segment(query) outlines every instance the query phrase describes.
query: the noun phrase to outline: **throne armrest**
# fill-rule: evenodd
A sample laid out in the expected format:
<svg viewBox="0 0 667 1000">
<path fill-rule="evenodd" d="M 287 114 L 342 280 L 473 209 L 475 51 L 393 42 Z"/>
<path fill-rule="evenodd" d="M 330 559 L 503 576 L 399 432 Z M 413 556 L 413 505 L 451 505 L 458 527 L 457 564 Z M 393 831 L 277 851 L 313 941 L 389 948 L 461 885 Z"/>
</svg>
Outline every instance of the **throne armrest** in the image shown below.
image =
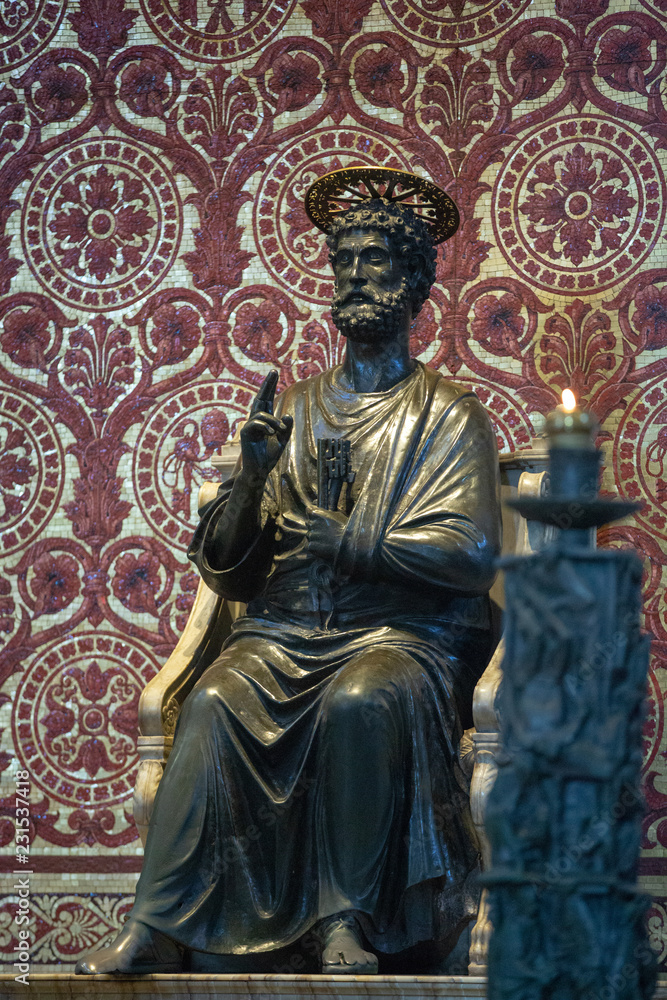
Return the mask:
<svg viewBox="0 0 667 1000">
<path fill-rule="evenodd" d="M 200 580 L 194 603 L 184 630 L 175 648 L 163 666 L 142 692 L 138 710 L 138 747 L 140 762 L 134 793 L 134 818 L 144 844 L 155 796 L 162 773 L 172 747 L 176 722 L 183 702 L 198 679 L 219 654 L 223 643 L 230 633 L 233 620 L 242 612 L 243 606 L 237 603 L 228 602 L 215 594 Z M 219 483 L 205 482 L 200 490 L 199 505 L 203 505 L 215 496 Z"/>
<path fill-rule="evenodd" d="M 500 723 L 497 711 L 497 695 L 502 676 L 505 643 L 502 637 L 475 689 L 473 703 L 473 715 L 475 727 L 472 737 L 474 761 L 470 792 L 471 812 L 480 847 L 483 869 L 488 869 L 490 862 L 490 847 L 484 829 L 485 812 L 489 794 L 496 778 Z M 501 476 L 501 498 L 505 500 L 519 496 L 541 496 L 548 489 L 547 452 L 536 447 L 527 450 L 500 456 Z M 538 550 L 551 540 L 554 530 L 536 522 L 527 522 L 516 510 L 503 506 L 503 555 L 525 555 Z M 483 890 L 477 920 L 472 930 L 468 974 L 477 976 L 486 975 L 488 947 L 491 931 L 488 903 L 488 892 Z M 503 582 L 501 573 L 490 593 L 501 608 L 504 604 Z"/>
</svg>

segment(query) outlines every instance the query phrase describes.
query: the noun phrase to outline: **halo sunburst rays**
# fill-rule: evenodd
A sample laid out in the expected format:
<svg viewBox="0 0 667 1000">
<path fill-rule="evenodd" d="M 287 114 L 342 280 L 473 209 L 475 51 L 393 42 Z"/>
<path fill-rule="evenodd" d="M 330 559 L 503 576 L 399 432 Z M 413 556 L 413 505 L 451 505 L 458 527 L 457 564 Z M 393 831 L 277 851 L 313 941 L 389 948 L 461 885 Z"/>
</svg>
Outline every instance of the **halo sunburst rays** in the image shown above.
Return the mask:
<svg viewBox="0 0 667 1000">
<path fill-rule="evenodd" d="M 432 182 L 405 171 L 381 167 L 360 167 L 343 168 L 329 173 L 317 179 L 306 193 L 305 210 L 314 225 L 324 232 L 328 231 L 334 218 L 366 201 L 378 199 L 405 204 L 424 220 L 431 231 L 434 244 L 438 244 L 452 237 L 459 226 L 459 213 L 453 200 Z"/>
</svg>

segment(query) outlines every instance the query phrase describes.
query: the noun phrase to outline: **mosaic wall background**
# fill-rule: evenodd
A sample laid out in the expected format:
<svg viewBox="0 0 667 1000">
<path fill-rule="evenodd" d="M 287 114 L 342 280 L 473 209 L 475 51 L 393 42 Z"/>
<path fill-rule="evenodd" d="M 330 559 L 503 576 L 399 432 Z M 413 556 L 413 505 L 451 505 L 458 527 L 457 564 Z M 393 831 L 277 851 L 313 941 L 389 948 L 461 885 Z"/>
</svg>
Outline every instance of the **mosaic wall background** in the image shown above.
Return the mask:
<svg viewBox="0 0 667 1000">
<path fill-rule="evenodd" d="M 417 356 L 475 389 L 491 411 L 502 450 L 525 448 L 567 385 L 603 419 L 606 490 L 646 501 L 642 514 L 604 533 L 603 544 L 637 546 L 646 561 L 645 627 L 655 636 L 645 754 L 646 826 L 642 878 L 655 895 L 650 930 L 663 962 L 667 954 L 667 746 L 663 739 L 667 657 L 664 592 L 667 557 L 667 252 L 665 228 L 667 0 L 81 0 L 0 0 L 0 631 L 0 843 L 4 888 L 0 908 L 0 956 L 12 962 L 15 781 L 19 768 L 32 774 L 30 843 L 35 969 L 69 963 L 120 924 L 142 860 L 131 812 L 137 703 L 140 689 L 166 659 L 186 618 L 197 583 L 183 555 L 193 527 L 197 485 L 212 474 L 210 458 L 244 418 L 254 389 L 270 366 L 279 367 L 283 386 L 340 361 L 342 346 L 327 314 L 331 283 L 322 243 L 300 207 L 306 187 L 323 171 L 353 163 L 391 164 L 430 176 L 456 199 L 463 227 L 440 254 L 437 285 L 413 332 Z"/>
</svg>

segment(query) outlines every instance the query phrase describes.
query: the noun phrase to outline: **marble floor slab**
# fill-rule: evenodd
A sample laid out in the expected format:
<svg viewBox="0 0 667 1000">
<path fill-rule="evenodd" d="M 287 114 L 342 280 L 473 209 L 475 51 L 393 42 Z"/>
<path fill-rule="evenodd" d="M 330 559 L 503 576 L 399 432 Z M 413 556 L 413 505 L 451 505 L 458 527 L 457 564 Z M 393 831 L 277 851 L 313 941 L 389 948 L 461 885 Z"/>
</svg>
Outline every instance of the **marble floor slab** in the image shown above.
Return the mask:
<svg viewBox="0 0 667 1000">
<path fill-rule="evenodd" d="M 485 996 L 485 979 L 478 977 L 416 977 L 376 976 L 358 977 L 302 975 L 226 975 L 216 974 L 155 975 L 132 978 L 75 976 L 71 974 L 35 974 L 30 976 L 28 987 L 14 981 L 12 976 L 0 975 L 0 999 L 7 1000 L 89 1000 L 93 997 L 114 1000 L 165 998 L 172 1000 L 197 1000 L 214 996 L 234 1000 L 245 1000 L 249 997 L 259 1000 L 301 1000 L 305 997 L 350 1000 L 370 997 L 374 1000 L 430 1000 L 435 997 L 444 1000 L 476 1000 Z"/>
<path fill-rule="evenodd" d="M 252 997 L 256 1000 L 301 1000 L 305 997 L 350 1000 L 369 998 L 376 1000 L 412 1000 L 471 1000 L 485 997 L 486 979 L 479 977 L 421 977 L 377 976 L 361 977 L 290 975 L 216 975 L 196 974 L 131 977 L 81 977 L 68 974 L 31 974 L 28 986 L 15 982 L 12 975 L 0 974 L 0 1000 L 88 1000 L 100 998 L 115 1000 L 166 998 L 170 1000 L 198 1000 L 214 996 L 234 1000 Z M 654 1000 L 667 1000 L 667 979 L 661 979 Z"/>
</svg>

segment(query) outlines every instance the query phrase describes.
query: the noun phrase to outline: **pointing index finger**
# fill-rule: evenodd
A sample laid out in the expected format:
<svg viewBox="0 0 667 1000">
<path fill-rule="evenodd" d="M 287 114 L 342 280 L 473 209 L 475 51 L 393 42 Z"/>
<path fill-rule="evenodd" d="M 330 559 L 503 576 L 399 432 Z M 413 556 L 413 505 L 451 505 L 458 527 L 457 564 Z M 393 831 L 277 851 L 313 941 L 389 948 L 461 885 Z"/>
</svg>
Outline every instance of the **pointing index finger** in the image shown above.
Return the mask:
<svg viewBox="0 0 667 1000">
<path fill-rule="evenodd" d="M 266 376 L 253 402 L 251 409 L 251 415 L 260 412 L 273 413 L 274 397 L 279 375 L 277 370 L 273 369 Z"/>
</svg>

